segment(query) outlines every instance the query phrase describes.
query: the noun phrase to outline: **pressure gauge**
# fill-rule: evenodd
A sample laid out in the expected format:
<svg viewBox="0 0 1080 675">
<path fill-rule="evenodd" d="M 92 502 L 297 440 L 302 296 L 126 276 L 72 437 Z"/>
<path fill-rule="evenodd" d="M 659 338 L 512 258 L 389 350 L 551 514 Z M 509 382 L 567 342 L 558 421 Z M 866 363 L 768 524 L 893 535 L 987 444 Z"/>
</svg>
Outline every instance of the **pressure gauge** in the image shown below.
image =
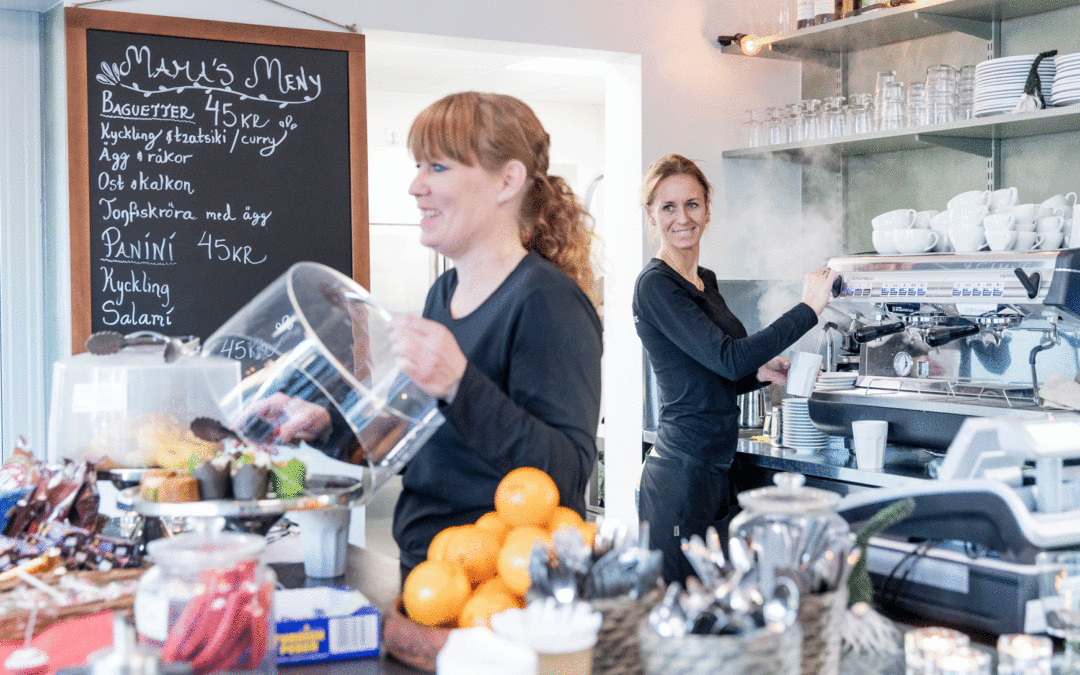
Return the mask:
<svg viewBox="0 0 1080 675">
<path fill-rule="evenodd" d="M 910 373 L 912 369 L 914 361 L 911 355 L 906 352 L 898 352 L 895 356 L 893 362 L 894 372 L 901 377 L 907 377 Z"/>
</svg>

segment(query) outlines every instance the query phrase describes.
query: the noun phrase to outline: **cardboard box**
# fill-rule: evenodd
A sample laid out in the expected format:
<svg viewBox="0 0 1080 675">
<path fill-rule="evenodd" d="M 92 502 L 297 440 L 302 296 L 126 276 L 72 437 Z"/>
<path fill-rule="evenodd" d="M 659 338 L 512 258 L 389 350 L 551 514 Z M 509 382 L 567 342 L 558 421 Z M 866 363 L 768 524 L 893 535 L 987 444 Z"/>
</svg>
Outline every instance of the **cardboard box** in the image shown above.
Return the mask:
<svg viewBox="0 0 1080 675">
<path fill-rule="evenodd" d="M 377 656 L 379 652 L 379 615 L 375 607 L 359 592 L 344 588 L 317 587 L 309 588 L 278 590 L 275 594 L 277 645 L 277 662 L 279 666 Z"/>
</svg>

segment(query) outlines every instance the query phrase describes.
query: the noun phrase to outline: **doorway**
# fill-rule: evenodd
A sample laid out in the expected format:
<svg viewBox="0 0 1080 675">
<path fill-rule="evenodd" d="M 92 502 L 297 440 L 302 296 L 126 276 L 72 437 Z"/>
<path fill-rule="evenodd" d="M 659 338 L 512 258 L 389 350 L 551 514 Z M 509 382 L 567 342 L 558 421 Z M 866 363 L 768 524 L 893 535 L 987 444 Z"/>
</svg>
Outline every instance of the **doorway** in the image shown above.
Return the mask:
<svg viewBox="0 0 1080 675">
<path fill-rule="evenodd" d="M 596 267 L 602 274 L 600 287 L 610 287 L 622 266 L 609 261 L 625 253 L 633 260 L 628 268 L 638 270 L 641 251 L 623 251 L 621 238 L 604 237 L 613 203 L 631 205 L 636 215 L 638 168 L 625 166 L 628 143 L 640 159 L 640 61 L 636 55 L 561 47 L 377 31 L 365 31 L 367 70 L 368 172 L 372 295 L 392 311 L 420 313 L 428 287 L 446 263 L 418 244 L 419 213 L 407 190 L 416 168 L 405 146 L 409 124 L 425 106 L 449 93 L 470 90 L 510 94 L 530 104 L 551 137 L 551 172 L 565 178 L 583 203 L 589 197 L 589 208 L 603 241 Z M 398 553 L 389 530 L 400 482 L 392 481 L 367 504 L 365 545 L 394 556 Z M 605 360 L 621 351 L 613 345 L 622 338 L 605 324 Z M 596 513 L 602 488 L 595 480 L 588 494 L 591 512 Z M 641 402 L 632 396 L 623 402 L 640 418 Z M 604 422 L 598 434 L 598 448 L 604 448 Z M 607 400 L 602 406 L 602 417 L 607 419 Z M 634 349 L 641 350 L 630 328 Z"/>
</svg>

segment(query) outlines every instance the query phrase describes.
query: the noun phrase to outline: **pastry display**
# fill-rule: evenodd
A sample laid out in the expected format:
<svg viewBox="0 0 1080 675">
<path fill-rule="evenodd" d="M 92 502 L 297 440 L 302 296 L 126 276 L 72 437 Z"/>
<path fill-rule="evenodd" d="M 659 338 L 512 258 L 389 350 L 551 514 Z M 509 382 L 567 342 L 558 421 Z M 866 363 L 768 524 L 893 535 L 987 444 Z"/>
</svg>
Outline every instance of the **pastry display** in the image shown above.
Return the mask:
<svg viewBox="0 0 1080 675">
<path fill-rule="evenodd" d="M 140 482 L 139 494 L 141 498 L 147 501 L 174 503 L 200 501 L 199 484 L 195 477 L 183 472 L 168 470 L 151 470 L 144 475 Z"/>
</svg>

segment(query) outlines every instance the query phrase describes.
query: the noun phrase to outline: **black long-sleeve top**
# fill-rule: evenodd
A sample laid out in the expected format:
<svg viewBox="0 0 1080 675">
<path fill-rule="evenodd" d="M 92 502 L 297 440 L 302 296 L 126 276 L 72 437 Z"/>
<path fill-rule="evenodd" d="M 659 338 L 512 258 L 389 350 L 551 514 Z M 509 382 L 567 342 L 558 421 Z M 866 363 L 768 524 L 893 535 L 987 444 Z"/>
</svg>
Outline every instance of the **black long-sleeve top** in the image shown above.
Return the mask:
<svg viewBox="0 0 1080 675">
<path fill-rule="evenodd" d="M 636 330 L 648 354 L 659 388 L 660 406 L 657 448 L 661 456 L 680 453 L 693 456 L 725 470 L 730 467 L 737 446 L 739 413 L 737 395 L 763 386 L 755 376 L 759 368 L 794 343 L 817 323 L 817 316 L 807 304 L 799 303 L 761 331 L 751 336 L 727 306 L 719 291 L 715 273 L 699 266 L 698 273 L 705 285 L 702 292 L 665 262 L 654 257 L 637 277 L 633 302 L 633 311 Z"/>
<path fill-rule="evenodd" d="M 452 403 L 439 402 L 446 421 L 409 463 L 403 475 L 403 490 L 395 509 L 393 530 L 404 566 L 411 567 L 424 560 L 432 537 L 445 527 L 470 523 L 494 507 L 494 493 L 499 481 L 514 468 L 531 465 L 548 473 L 558 486 L 561 503 L 585 515 L 584 492 L 596 462 L 596 433 L 599 416 L 602 341 L 599 318 L 587 296 L 568 276 L 539 256 L 530 252 L 493 294 L 465 318 L 453 319 L 449 307 L 458 281 L 455 269 L 442 274 L 429 292 L 423 315 L 448 327 L 469 362 Z"/>
</svg>

